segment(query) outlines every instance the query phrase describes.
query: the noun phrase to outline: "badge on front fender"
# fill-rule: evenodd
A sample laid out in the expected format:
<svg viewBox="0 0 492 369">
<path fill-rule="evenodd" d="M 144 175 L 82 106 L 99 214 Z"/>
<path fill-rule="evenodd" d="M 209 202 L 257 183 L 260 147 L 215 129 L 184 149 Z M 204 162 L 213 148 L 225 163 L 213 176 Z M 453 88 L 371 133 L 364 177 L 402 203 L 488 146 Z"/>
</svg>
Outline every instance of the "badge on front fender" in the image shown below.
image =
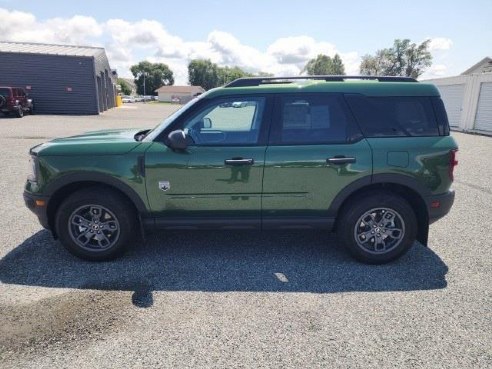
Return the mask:
<svg viewBox="0 0 492 369">
<path fill-rule="evenodd" d="M 170 188 L 170 182 L 168 181 L 159 181 L 158 184 L 160 190 L 165 191 L 169 190 Z"/>
</svg>

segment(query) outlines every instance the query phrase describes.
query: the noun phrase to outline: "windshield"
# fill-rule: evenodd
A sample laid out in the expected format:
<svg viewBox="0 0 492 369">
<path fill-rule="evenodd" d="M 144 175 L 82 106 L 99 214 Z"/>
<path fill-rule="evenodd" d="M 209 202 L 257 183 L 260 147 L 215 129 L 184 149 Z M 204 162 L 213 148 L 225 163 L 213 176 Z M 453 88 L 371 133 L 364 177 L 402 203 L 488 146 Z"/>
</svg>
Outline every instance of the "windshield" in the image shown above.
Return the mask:
<svg viewBox="0 0 492 369">
<path fill-rule="evenodd" d="M 152 129 L 145 137 L 142 141 L 147 142 L 152 141 L 164 130 L 176 119 L 180 116 L 193 105 L 201 99 L 205 94 L 203 94 L 191 100 L 169 116 L 162 122 Z"/>
</svg>

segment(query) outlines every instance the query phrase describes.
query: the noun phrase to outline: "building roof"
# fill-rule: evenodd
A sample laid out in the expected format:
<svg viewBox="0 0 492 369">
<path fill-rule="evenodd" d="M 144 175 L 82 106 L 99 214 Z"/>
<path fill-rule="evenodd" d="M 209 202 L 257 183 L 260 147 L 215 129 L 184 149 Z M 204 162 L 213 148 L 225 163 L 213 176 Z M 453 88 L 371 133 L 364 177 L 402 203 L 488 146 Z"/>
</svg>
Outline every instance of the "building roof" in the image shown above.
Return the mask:
<svg viewBox="0 0 492 369">
<path fill-rule="evenodd" d="M 492 58 L 488 57 L 486 57 L 480 61 L 462 73 L 460 74 L 463 75 L 467 75 L 477 73 L 491 73 L 492 71 Z"/>
<path fill-rule="evenodd" d="M 189 94 L 202 93 L 206 91 L 200 86 L 176 86 L 172 85 L 170 86 L 163 86 L 155 90 L 155 92 L 160 93 L 158 92 L 165 93 L 185 94 Z"/>
<path fill-rule="evenodd" d="M 43 55 L 53 55 L 74 56 L 93 57 L 97 56 L 101 53 L 104 53 L 104 48 L 85 46 L 65 45 L 19 42 L 0 42 L 0 52 L 17 53 L 42 54 Z"/>
</svg>

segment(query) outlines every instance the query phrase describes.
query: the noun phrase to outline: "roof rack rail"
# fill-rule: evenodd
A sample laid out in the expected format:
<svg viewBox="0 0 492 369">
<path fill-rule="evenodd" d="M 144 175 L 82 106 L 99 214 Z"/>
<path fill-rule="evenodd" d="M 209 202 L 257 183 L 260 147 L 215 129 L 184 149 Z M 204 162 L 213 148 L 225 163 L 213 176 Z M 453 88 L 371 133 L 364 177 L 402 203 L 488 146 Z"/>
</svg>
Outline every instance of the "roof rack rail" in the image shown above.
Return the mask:
<svg viewBox="0 0 492 369">
<path fill-rule="evenodd" d="M 356 76 L 334 75 L 317 75 L 313 76 L 304 76 L 282 77 L 257 77 L 239 78 L 224 86 L 227 87 L 239 87 L 258 86 L 262 84 L 273 84 L 292 83 L 293 80 L 320 80 L 332 82 L 342 82 L 346 80 L 376 80 L 380 82 L 419 82 L 415 79 L 410 77 L 390 76 Z"/>
</svg>

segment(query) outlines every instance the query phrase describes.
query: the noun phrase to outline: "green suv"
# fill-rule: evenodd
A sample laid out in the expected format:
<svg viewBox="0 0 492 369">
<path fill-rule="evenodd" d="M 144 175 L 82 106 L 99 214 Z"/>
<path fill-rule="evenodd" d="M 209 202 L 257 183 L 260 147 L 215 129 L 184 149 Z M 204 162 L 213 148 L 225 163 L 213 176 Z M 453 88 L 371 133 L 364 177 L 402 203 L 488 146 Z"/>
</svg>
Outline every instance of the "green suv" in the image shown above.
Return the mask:
<svg viewBox="0 0 492 369">
<path fill-rule="evenodd" d="M 457 146 L 450 134 L 446 113 L 437 89 L 433 85 L 420 83 L 410 78 L 383 77 L 316 76 L 312 77 L 251 78 L 239 79 L 223 87 L 208 91 L 191 101 L 151 130 L 106 130 L 53 140 L 30 149 L 32 172 L 27 180 L 24 195 L 26 205 L 37 215 L 42 225 L 53 233 L 70 252 L 85 259 L 106 260 L 117 256 L 148 229 L 285 229 L 318 228 L 336 231 L 342 243 L 355 258 L 366 263 L 384 263 L 401 256 L 417 240 L 426 245 L 429 224 L 448 213 L 454 201 L 454 193 L 451 188 Z"/>
</svg>

